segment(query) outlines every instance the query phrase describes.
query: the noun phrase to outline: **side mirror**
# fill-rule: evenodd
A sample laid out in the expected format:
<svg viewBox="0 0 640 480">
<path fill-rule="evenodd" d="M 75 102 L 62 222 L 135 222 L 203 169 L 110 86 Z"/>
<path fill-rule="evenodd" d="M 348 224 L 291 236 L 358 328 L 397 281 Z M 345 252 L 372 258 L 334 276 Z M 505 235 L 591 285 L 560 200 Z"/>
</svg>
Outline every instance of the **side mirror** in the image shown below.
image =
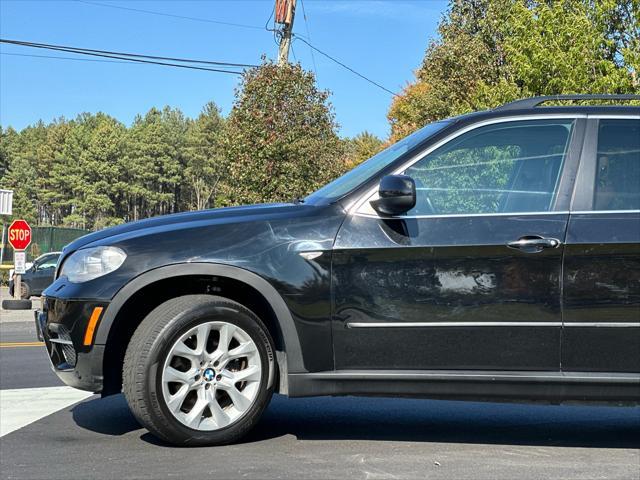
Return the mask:
<svg viewBox="0 0 640 480">
<path fill-rule="evenodd" d="M 392 216 L 405 213 L 414 207 L 416 203 L 416 189 L 414 180 L 410 177 L 405 175 L 390 175 L 382 178 L 379 187 L 379 198 L 370 202 L 375 211 L 383 215 Z"/>
</svg>

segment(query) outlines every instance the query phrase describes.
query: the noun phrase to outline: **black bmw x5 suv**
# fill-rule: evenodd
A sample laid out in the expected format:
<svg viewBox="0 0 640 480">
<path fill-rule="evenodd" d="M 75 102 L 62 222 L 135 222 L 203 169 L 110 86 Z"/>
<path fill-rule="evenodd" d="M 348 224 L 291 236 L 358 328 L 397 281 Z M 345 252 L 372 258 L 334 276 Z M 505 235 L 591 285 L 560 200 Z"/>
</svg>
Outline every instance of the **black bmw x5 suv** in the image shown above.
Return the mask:
<svg viewBox="0 0 640 480">
<path fill-rule="evenodd" d="M 234 442 L 255 425 L 274 392 L 292 396 L 329 395 L 377 395 L 500 401 L 589 401 L 634 404 L 640 402 L 640 107 L 609 105 L 616 100 L 640 100 L 640 96 L 533 97 L 486 111 L 429 124 L 302 200 L 291 203 L 207 210 L 153 218 L 89 234 L 66 246 L 36 322 L 56 373 L 68 385 L 108 395 L 123 392 L 136 418 L 155 435 L 175 444 L 210 445 Z M 606 99 L 608 106 L 542 106 L 546 101 Z"/>
</svg>

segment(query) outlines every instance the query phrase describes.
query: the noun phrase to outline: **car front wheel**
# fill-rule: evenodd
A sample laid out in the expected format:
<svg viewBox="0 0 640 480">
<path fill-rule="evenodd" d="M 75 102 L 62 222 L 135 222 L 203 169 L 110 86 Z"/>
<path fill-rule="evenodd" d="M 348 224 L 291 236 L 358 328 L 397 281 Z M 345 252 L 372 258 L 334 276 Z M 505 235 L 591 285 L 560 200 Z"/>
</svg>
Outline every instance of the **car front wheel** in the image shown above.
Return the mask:
<svg viewBox="0 0 640 480">
<path fill-rule="evenodd" d="M 224 298 L 205 295 L 188 295 L 166 301 L 151 312 L 134 333 L 126 352 L 123 373 L 123 390 L 131 410 L 140 423 L 159 438 L 177 445 L 221 445 L 237 441 L 256 424 L 272 396 L 275 373 L 273 342 L 265 326 L 255 314 L 240 304 Z"/>
</svg>

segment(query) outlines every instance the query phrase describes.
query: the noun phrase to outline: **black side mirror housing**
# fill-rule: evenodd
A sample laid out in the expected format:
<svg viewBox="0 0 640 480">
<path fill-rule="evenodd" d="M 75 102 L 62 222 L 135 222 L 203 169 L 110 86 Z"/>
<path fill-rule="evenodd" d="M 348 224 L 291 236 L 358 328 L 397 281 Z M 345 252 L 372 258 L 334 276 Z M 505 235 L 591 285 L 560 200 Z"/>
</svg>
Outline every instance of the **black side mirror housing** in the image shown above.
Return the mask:
<svg viewBox="0 0 640 480">
<path fill-rule="evenodd" d="M 379 198 L 370 202 L 375 211 L 382 215 L 391 216 L 403 214 L 412 209 L 416 203 L 416 189 L 414 180 L 410 177 L 405 175 L 389 175 L 382 178 L 379 185 Z"/>
</svg>

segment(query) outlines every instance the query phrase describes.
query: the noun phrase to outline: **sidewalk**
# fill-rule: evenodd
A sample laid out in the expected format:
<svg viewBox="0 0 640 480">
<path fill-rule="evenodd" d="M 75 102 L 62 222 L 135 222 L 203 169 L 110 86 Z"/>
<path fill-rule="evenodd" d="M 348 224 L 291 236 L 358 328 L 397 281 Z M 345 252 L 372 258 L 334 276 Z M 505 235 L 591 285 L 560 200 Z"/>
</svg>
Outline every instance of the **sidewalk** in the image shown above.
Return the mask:
<svg viewBox="0 0 640 480">
<path fill-rule="evenodd" d="M 32 310 L 5 310 L 1 308 L 1 300 L 12 298 L 8 294 L 8 287 L 0 287 L 0 323 L 15 322 L 34 322 L 33 310 L 40 308 L 41 303 L 39 297 L 32 297 Z"/>
</svg>

